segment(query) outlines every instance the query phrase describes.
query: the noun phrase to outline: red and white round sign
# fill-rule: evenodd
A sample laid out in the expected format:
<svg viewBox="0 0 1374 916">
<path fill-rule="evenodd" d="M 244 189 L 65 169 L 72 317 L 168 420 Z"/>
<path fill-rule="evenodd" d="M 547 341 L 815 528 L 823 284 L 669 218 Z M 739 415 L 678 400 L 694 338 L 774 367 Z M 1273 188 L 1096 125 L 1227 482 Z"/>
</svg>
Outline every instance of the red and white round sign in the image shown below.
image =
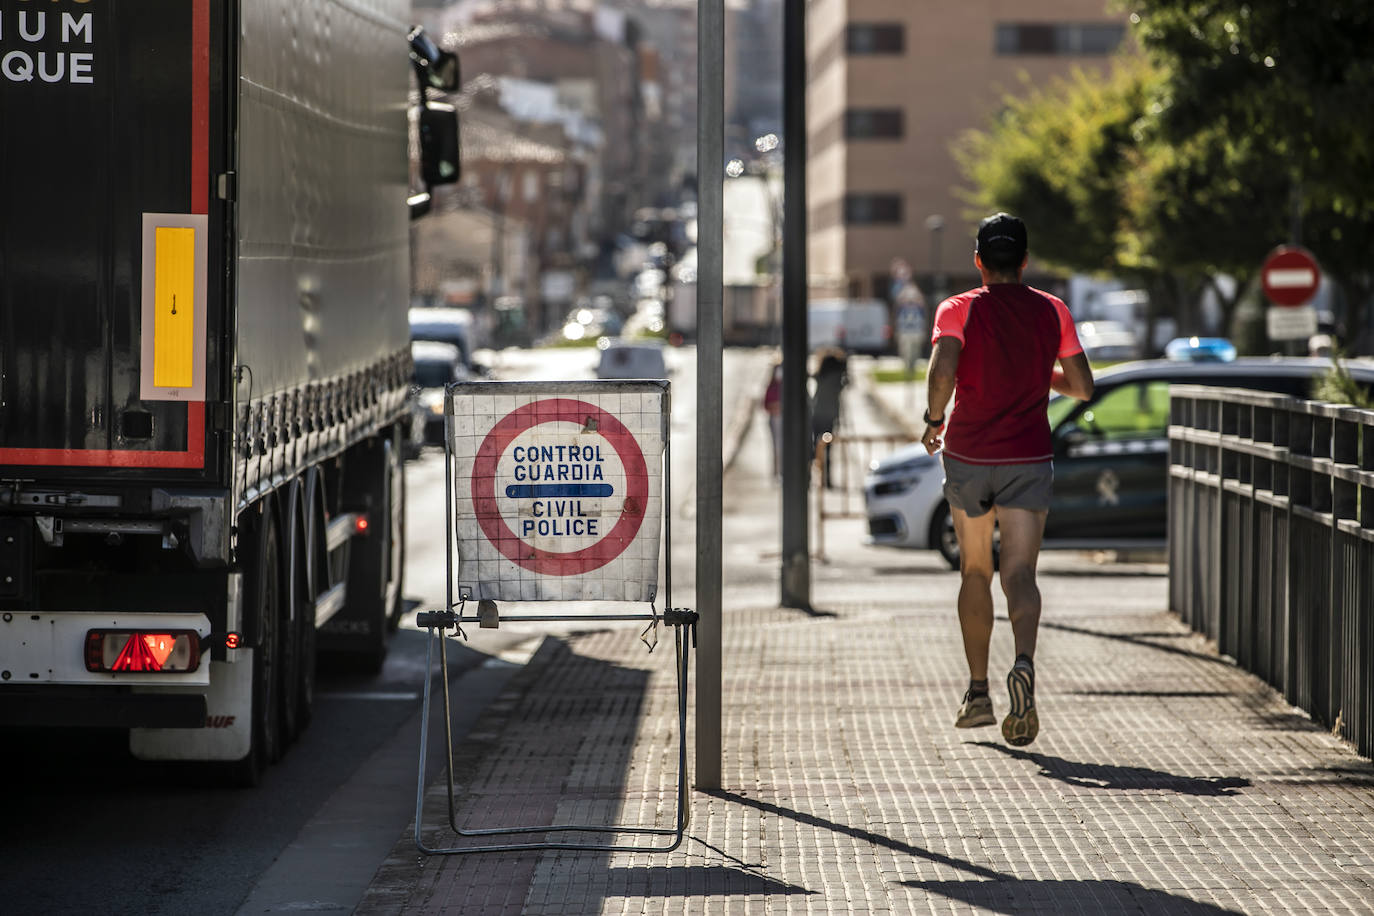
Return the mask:
<svg viewBox="0 0 1374 916">
<path fill-rule="evenodd" d="M 1319 287 L 1321 276 L 1320 268 L 1311 253 L 1298 246 L 1279 246 L 1267 257 L 1262 266 L 1261 279 L 1265 295 L 1274 305 L 1292 307 L 1301 306 L 1310 302 Z"/>
<path fill-rule="evenodd" d="M 551 397 L 522 405 L 497 421 L 481 442 L 473 461 L 471 480 L 472 506 L 482 533 L 500 554 L 524 569 L 549 576 L 575 576 L 598 569 L 618 558 L 634 540 L 643 524 L 649 497 L 649 476 L 644 455 L 632 432 L 615 416 L 593 404 L 575 398 Z"/>
</svg>

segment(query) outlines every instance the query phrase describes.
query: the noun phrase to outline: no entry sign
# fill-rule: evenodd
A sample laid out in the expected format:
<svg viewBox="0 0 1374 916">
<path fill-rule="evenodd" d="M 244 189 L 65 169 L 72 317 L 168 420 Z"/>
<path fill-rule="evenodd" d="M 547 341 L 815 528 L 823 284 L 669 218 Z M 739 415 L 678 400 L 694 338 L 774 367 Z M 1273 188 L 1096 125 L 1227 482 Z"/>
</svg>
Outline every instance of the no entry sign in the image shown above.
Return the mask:
<svg viewBox="0 0 1374 916">
<path fill-rule="evenodd" d="M 446 407 L 450 413 L 455 531 L 460 562 L 459 593 L 471 598 L 501 600 L 606 600 L 653 601 L 656 591 L 662 504 L 662 458 L 666 437 L 666 382 L 566 382 L 552 383 L 490 382 L 458 384 L 451 389 Z"/>
<path fill-rule="evenodd" d="M 1320 268 L 1311 253 L 1297 246 L 1279 246 L 1267 257 L 1262 266 L 1261 277 L 1264 293 L 1271 302 L 1278 306 L 1294 307 L 1303 305 L 1311 301 L 1317 290 L 1320 282 Z"/>
</svg>

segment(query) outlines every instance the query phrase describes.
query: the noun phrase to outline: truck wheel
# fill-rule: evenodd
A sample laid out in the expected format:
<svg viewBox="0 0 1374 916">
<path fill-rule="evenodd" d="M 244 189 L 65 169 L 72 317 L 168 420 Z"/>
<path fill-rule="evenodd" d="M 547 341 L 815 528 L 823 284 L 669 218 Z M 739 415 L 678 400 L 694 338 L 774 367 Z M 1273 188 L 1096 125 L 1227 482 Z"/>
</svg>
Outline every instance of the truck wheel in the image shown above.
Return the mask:
<svg viewBox="0 0 1374 916">
<path fill-rule="evenodd" d="M 394 564 L 393 548 L 401 515 L 392 512 L 393 496 L 403 466 L 392 439 L 386 438 L 365 449 L 354 459 L 363 462 L 364 490 L 358 494 L 364 501 L 371 524 L 366 535 L 354 537 L 349 547 L 349 560 L 346 613 L 349 620 L 358 624 L 357 637 L 345 648 L 343 660 L 346 666 L 357 673 L 374 674 L 381 669 L 386 655 L 393 596 L 399 593 L 397 577 L 392 571 Z"/>
<path fill-rule="evenodd" d="M 282 603 L 278 632 L 280 637 L 282 663 L 279 667 L 277 684 L 279 736 L 279 746 L 284 749 L 298 736 L 303 726 L 299 718 L 300 704 L 303 629 L 302 618 L 305 612 L 305 602 L 307 562 L 302 487 L 298 479 L 287 488 L 286 510 L 283 525 L 283 540 L 286 546 L 284 567 L 285 599 Z"/>
<path fill-rule="evenodd" d="M 252 663 L 252 736 L 249 753 L 233 766 L 235 782 L 246 787 L 258 786 L 266 767 L 280 757 L 278 687 L 280 655 L 279 623 L 282 615 L 282 573 L 278 531 L 272 507 L 268 502 L 259 516 L 254 509 L 240 518 L 240 541 L 245 556 L 246 585 L 245 594 L 250 602 L 246 609 L 253 616 L 255 641 Z"/>
<path fill-rule="evenodd" d="M 391 528 L 390 537 L 391 545 L 388 583 L 386 597 L 388 612 L 387 629 L 390 634 L 397 630 L 404 611 L 403 589 L 406 552 L 406 498 L 405 465 L 403 459 L 397 452 L 393 452 L 391 484 L 391 501 L 389 521 Z"/>
<path fill-rule="evenodd" d="M 316 684 L 317 660 L 316 602 L 318 595 L 328 587 L 328 550 L 324 542 L 326 526 L 323 479 L 317 468 L 308 470 L 304 490 L 304 511 L 303 540 L 305 565 L 298 585 L 301 590 L 299 597 L 301 637 L 299 644 L 299 662 L 297 670 L 300 687 L 297 693 L 297 716 L 300 728 L 304 729 L 312 721 Z"/>
</svg>

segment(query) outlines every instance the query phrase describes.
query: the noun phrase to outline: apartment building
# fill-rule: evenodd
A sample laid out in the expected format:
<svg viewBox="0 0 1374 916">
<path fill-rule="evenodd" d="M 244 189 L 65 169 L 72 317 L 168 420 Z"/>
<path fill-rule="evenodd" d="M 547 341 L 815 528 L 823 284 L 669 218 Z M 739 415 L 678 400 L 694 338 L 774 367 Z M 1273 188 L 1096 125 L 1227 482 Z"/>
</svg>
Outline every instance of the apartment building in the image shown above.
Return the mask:
<svg viewBox="0 0 1374 916">
<path fill-rule="evenodd" d="M 1025 92 L 1024 78 L 1036 85 L 1076 68 L 1105 69 L 1109 57 L 1127 40 L 1125 11 L 1113 10 L 1107 0 L 812 0 L 808 5 L 808 253 L 812 295 L 886 296 L 894 258 L 906 261 L 927 298 L 938 285 L 947 293 L 976 285 L 971 246 L 976 225 L 957 189 L 965 184 L 949 148 L 966 129 L 984 127 L 1005 96 Z M 1031 282 L 1046 282 L 1034 265 L 1034 230 L 1031 225 Z"/>
</svg>

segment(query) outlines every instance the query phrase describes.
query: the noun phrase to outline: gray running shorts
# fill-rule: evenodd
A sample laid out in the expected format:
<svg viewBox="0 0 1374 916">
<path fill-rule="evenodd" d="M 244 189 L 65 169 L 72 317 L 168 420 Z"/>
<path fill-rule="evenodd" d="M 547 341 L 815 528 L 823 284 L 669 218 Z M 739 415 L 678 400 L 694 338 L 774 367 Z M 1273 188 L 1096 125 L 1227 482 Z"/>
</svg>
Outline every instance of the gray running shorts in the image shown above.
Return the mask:
<svg viewBox="0 0 1374 916">
<path fill-rule="evenodd" d="M 1041 511 L 1048 511 L 1053 489 L 1053 464 L 1049 461 L 1032 463 L 983 465 L 964 462 L 945 454 L 942 458 L 945 473 L 944 494 L 950 505 L 961 509 L 970 517 L 983 516 L 994 506 Z"/>
</svg>

